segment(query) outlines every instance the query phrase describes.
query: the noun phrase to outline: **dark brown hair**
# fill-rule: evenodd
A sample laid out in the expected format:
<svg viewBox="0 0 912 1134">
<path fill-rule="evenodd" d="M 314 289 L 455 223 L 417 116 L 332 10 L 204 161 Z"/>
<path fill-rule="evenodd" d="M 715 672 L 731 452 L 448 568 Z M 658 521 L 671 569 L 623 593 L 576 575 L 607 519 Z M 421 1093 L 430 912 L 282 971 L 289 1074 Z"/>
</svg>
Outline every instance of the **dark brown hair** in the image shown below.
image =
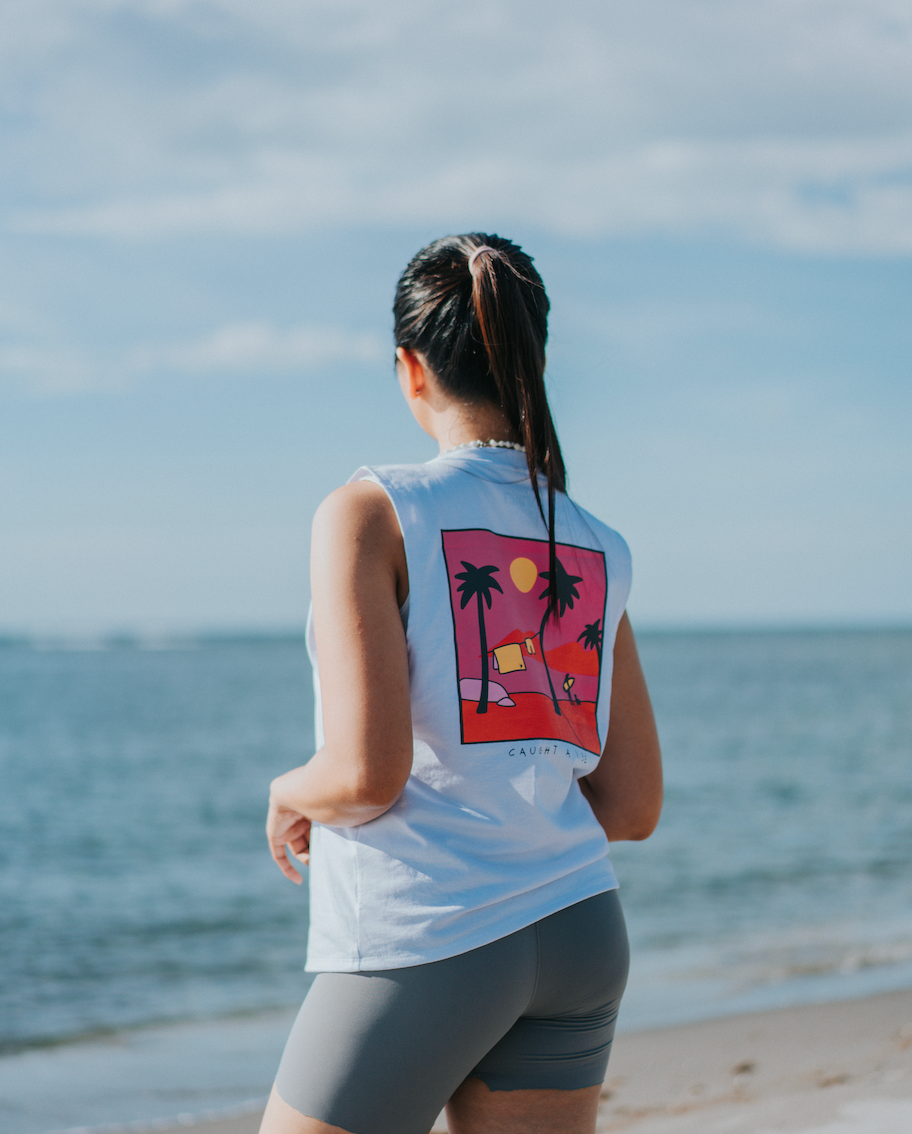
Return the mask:
<svg viewBox="0 0 912 1134">
<path fill-rule="evenodd" d="M 557 617 L 557 581 L 554 516 L 555 491 L 566 491 L 566 472 L 546 394 L 544 378 L 549 300 L 531 258 L 512 242 L 495 235 L 475 233 L 440 238 L 418 252 L 399 279 L 393 308 L 395 345 L 421 353 L 446 392 L 470 404 L 488 400 L 502 408 L 511 429 L 524 445 L 532 489 L 549 535 L 549 611 Z M 540 472 L 547 482 L 548 513 L 546 518 L 537 480 Z"/>
</svg>

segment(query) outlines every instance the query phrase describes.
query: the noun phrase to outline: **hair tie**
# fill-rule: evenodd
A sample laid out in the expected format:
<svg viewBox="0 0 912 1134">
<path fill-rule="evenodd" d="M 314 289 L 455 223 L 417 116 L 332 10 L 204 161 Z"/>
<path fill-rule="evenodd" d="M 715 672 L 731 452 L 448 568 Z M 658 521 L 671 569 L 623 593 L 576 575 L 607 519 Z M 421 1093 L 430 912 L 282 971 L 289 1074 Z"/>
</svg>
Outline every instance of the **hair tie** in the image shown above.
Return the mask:
<svg viewBox="0 0 912 1134">
<path fill-rule="evenodd" d="M 499 254 L 499 250 L 488 245 L 483 245 L 476 248 L 471 254 L 468 259 L 468 269 L 471 273 L 476 258 L 483 252 L 489 252 L 493 254 Z"/>
</svg>

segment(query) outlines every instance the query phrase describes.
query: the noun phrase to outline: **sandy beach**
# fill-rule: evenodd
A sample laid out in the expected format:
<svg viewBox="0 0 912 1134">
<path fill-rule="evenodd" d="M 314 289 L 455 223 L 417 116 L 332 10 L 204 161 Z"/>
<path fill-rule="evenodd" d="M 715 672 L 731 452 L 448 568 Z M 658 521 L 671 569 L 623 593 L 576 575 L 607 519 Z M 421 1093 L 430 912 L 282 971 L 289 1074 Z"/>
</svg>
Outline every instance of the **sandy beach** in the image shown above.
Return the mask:
<svg viewBox="0 0 912 1134">
<path fill-rule="evenodd" d="M 622 1033 L 617 1037 L 600 1109 L 598 1132 L 630 1131 L 642 1134 L 770 1134 L 781 1131 L 796 1134 L 908 1134 L 912 1129 L 912 994 L 911 990 L 844 1002 L 779 1009 L 639 1032 Z M 206 1134 L 257 1134 L 259 1113 L 197 1123 L 194 1128 Z M 433 1130 L 446 1132 L 445 1120 L 441 1117 Z"/>
</svg>

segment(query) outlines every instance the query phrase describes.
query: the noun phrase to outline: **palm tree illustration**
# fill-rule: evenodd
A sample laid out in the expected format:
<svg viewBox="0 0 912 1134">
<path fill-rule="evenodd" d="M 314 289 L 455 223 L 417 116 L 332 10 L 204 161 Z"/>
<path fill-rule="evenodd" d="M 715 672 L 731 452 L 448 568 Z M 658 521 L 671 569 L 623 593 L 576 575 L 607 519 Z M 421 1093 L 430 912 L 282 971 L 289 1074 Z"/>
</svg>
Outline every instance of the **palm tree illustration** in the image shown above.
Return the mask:
<svg viewBox="0 0 912 1134">
<path fill-rule="evenodd" d="M 562 617 L 567 609 L 573 609 L 574 601 L 580 597 L 576 584 L 582 581 L 582 577 L 572 576 L 565 569 L 559 559 L 555 556 L 555 568 L 558 610 L 557 617 Z M 544 637 L 546 625 L 553 610 L 550 601 L 546 607 L 539 631 L 539 638 L 546 675 L 551 693 L 554 710 L 558 715 L 562 715 L 554 689 L 545 653 Z M 551 583 L 551 571 L 539 572 L 539 577 Z M 549 589 L 547 585 L 538 597 L 540 600 L 548 597 Z"/>
<path fill-rule="evenodd" d="M 601 619 L 597 619 L 594 623 L 585 625 L 585 629 L 578 637 L 577 641 L 581 642 L 584 649 L 595 649 L 600 664 L 601 656 L 603 635 L 600 625 Z"/>
<path fill-rule="evenodd" d="M 465 571 L 456 574 L 455 578 L 464 580 L 457 589 L 462 592 L 461 609 L 464 609 L 474 596 L 477 600 L 482 667 L 480 696 L 476 713 L 481 714 L 486 713 L 488 709 L 489 664 L 486 640 L 486 632 L 484 616 L 484 603 L 490 610 L 492 603 L 492 590 L 504 593 L 498 582 L 490 576 L 500 569 L 493 565 L 477 567 L 465 561 L 461 561 Z"/>
</svg>

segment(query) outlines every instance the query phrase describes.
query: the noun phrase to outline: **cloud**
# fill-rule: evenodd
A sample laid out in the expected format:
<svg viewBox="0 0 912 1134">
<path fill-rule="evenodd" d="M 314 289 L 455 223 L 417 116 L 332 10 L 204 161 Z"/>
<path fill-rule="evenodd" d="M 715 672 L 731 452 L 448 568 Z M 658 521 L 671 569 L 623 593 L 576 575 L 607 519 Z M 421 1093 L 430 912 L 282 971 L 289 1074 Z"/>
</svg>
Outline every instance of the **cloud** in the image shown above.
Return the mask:
<svg viewBox="0 0 912 1134">
<path fill-rule="evenodd" d="M 652 234 L 686 235 L 720 233 L 754 243 L 813 252 L 906 255 L 912 253 L 912 137 L 807 143 L 776 139 L 727 144 L 657 143 L 564 163 L 557 169 L 485 154 L 464 155 L 458 163 L 424 171 L 403 186 L 378 169 L 371 178 L 317 156 L 269 155 L 261 175 L 245 184 L 72 208 L 21 211 L 12 224 L 21 231 L 45 234 L 147 238 L 190 233 L 286 234 L 313 231 L 346 224 L 474 226 L 479 218 L 508 219 L 579 237 Z"/>
<path fill-rule="evenodd" d="M 101 389 L 112 390 L 122 387 L 123 383 L 111 366 L 93 358 L 80 348 L 53 345 L 16 344 L 0 347 L 0 382 L 9 388 L 20 389 L 39 395 L 69 394 Z"/>
<path fill-rule="evenodd" d="M 344 364 L 379 365 L 391 359 L 391 348 L 374 335 L 353 332 L 340 328 L 309 326 L 277 327 L 265 322 L 236 322 L 222 326 L 198 338 L 168 343 L 138 344 L 119 351 L 93 355 L 80 348 L 66 345 L 19 345 L 0 348 L 0 382 L 35 395 L 44 396 L 123 391 L 166 374 L 214 376 L 233 374 L 260 376 L 283 374 L 306 374 Z"/>
<path fill-rule="evenodd" d="M 282 330 L 264 322 L 229 323 L 202 338 L 164 347 L 142 348 L 132 354 L 134 368 L 147 370 L 162 367 L 188 373 L 264 372 L 273 373 L 304 371 L 350 362 L 375 364 L 392 357 L 392 348 L 383 344 L 374 334 L 353 334 L 343 329 L 307 326 L 298 326 Z"/>
<path fill-rule="evenodd" d="M 574 235 L 719 233 L 751 242 L 821 253 L 908 254 L 912 248 L 912 11 L 904 0 L 645 0 L 637 4 L 568 0 L 557 9 L 541 0 L 469 0 L 457 7 L 439 0 L 296 2 L 289 0 L 32 0 L 15 6 L 6 48 L 6 103 L 17 111 L 6 195 L 9 227 L 27 232 L 142 240 L 197 233 L 292 233 L 363 224 L 457 226 L 519 221 Z"/>
</svg>

